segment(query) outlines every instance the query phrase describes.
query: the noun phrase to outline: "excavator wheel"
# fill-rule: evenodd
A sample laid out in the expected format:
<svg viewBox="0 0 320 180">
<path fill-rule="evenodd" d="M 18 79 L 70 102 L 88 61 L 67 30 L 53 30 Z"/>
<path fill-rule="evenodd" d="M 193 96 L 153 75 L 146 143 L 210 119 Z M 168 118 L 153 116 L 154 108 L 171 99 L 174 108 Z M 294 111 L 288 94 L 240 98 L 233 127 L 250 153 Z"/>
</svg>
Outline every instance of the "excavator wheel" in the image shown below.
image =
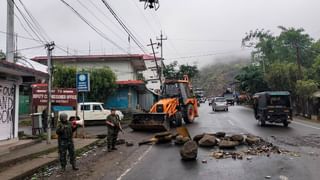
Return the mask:
<svg viewBox="0 0 320 180">
<path fill-rule="evenodd" d="M 194 106 L 192 104 L 188 104 L 185 110 L 184 115 L 184 120 L 186 124 L 193 123 L 194 119 L 195 119 L 195 115 Z"/>
<path fill-rule="evenodd" d="M 175 115 L 174 125 L 175 127 L 179 127 L 182 126 L 182 121 L 183 117 L 181 112 L 179 110 Z"/>
</svg>

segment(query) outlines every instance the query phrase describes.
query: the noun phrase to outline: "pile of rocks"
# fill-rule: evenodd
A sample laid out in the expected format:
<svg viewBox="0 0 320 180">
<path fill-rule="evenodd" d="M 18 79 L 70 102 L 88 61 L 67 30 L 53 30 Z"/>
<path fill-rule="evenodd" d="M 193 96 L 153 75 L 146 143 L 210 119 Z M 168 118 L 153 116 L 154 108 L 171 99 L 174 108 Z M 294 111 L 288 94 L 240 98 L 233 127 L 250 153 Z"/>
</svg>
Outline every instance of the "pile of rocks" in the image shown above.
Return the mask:
<svg viewBox="0 0 320 180">
<path fill-rule="evenodd" d="M 249 134 L 235 134 L 227 136 L 225 132 L 219 132 L 215 133 L 205 133 L 194 136 L 193 140 L 198 143 L 199 147 L 208 147 L 213 148 L 217 147 L 220 149 L 215 151 L 211 154 L 214 158 L 218 159 L 229 158 L 237 159 L 241 160 L 244 159 L 244 156 L 257 155 L 265 155 L 270 156 L 271 153 L 278 153 L 276 154 L 284 153 L 288 153 L 288 151 L 278 148 L 280 147 L 275 146 L 271 143 L 266 141 L 260 137 Z M 242 150 L 244 146 L 246 150 L 238 151 L 229 151 L 235 148 L 240 146 L 241 146 Z M 227 149 L 228 151 L 223 151 Z M 251 158 L 247 159 L 250 160 Z"/>
<path fill-rule="evenodd" d="M 240 134 L 230 135 L 232 136 L 226 136 L 226 133 L 224 132 L 219 132 L 215 133 L 205 133 L 197 135 L 192 139 L 198 143 L 200 147 L 212 147 L 217 146 L 221 149 L 230 149 L 234 148 L 239 145 L 246 143 L 254 144 L 259 142 L 260 140 L 260 138 L 252 136 L 247 136 Z M 248 140 L 249 142 L 249 143 L 247 142 Z"/>
<path fill-rule="evenodd" d="M 198 150 L 198 146 L 205 148 L 215 149 L 211 156 L 217 159 L 231 158 L 236 159 L 242 160 L 245 156 L 249 157 L 255 155 L 265 155 L 270 156 L 271 153 L 287 153 L 288 151 L 283 150 L 269 142 L 266 141 L 260 137 L 249 134 L 234 134 L 228 135 L 224 132 L 210 133 L 204 133 L 194 136 L 192 140 L 189 137 L 177 134 L 173 134 L 169 132 L 164 132 L 155 134 L 153 138 L 149 140 L 145 141 L 139 143 L 139 145 L 145 144 L 166 143 L 172 142 L 173 139 L 176 145 L 182 145 L 180 152 L 181 158 L 184 160 L 194 160 L 197 158 Z M 240 147 L 239 149 L 236 147 Z M 250 160 L 251 158 L 247 159 Z"/>
</svg>

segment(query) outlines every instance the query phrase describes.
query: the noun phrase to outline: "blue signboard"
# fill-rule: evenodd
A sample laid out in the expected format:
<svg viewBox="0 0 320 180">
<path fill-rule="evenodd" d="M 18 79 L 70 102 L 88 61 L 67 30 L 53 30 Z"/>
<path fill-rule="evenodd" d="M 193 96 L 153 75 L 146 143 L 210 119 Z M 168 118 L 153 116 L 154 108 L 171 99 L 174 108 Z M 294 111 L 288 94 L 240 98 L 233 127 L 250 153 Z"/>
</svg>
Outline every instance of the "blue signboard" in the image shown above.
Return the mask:
<svg viewBox="0 0 320 180">
<path fill-rule="evenodd" d="M 89 92 L 90 90 L 90 78 L 89 73 L 77 73 L 76 78 L 76 87 L 78 92 Z"/>
</svg>

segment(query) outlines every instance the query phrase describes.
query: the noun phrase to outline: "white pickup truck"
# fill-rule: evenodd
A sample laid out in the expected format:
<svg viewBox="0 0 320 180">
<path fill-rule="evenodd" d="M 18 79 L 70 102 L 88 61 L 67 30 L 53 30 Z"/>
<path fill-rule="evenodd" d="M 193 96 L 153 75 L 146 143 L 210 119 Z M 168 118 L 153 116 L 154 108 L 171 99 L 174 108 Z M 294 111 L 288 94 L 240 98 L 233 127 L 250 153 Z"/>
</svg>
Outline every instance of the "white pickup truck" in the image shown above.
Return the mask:
<svg viewBox="0 0 320 180">
<path fill-rule="evenodd" d="M 78 120 L 91 121 L 102 120 L 106 120 L 107 117 L 110 113 L 111 115 L 111 110 L 105 109 L 104 108 L 103 103 L 93 102 L 87 102 L 85 103 L 78 103 L 78 113 L 76 116 L 76 111 L 74 110 L 70 111 L 70 110 L 63 111 L 59 111 L 58 116 L 58 118 L 61 113 L 64 113 L 68 115 L 69 120 L 73 118 L 77 117 Z M 124 116 L 122 112 L 117 110 L 116 113 L 120 117 L 120 121 Z M 83 116 L 84 114 L 84 118 Z"/>
</svg>

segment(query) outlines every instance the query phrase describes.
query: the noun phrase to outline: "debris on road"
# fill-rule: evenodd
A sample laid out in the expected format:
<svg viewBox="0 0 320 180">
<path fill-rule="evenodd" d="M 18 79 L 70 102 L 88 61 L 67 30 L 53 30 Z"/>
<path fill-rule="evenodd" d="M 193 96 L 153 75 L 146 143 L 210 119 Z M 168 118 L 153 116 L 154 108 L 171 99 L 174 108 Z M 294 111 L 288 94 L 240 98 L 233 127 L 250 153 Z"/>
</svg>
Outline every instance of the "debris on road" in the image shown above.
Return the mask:
<svg viewBox="0 0 320 180">
<path fill-rule="evenodd" d="M 215 159 L 222 159 L 224 156 L 224 152 L 223 151 L 219 151 L 217 152 L 213 152 L 212 155 Z"/>
<path fill-rule="evenodd" d="M 201 134 L 194 136 L 193 141 L 197 142 L 198 143 L 200 139 L 202 139 L 205 134 Z"/>
<path fill-rule="evenodd" d="M 231 138 L 232 141 L 239 141 L 237 142 L 242 143 L 244 140 L 244 136 L 240 134 L 234 134 L 236 135 L 232 135 Z"/>
<path fill-rule="evenodd" d="M 223 140 L 222 139 L 219 143 L 219 148 L 224 149 L 233 149 L 240 144 L 239 143 L 238 141 Z"/>
<path fill-rule="evenodd" d="M 132 142 L 126 141 L 126 146 L 128 146 L 129 147 L 134 145 L 134 143 Z"/>
<path fill-rule="evenodd" d="M 215 134 L 217 138 L 221 138 L 225 137 L 226 133 L 224 132 L 218 132 Z"/>
<path fill-rule="evenodd" d="M 162 132 L 160 133 L 156 133 L 154 136 L 154 138 L 160 139 L 165 137 L 173 135 L 169 132 Z"/>
<path fill-rule="evenodd" d="M 154 144 L 158 141 L 157 140 L 156 138 L 152 138 L 148 140 L 144 140 L 138 143 L 139 146 L 148 144 L 152 145 L 150 144 Z"/>
<path fill-rule="evenodd" d="M 207 163 L 207 160 L 202 160 L 202 163 L 205 164 Z"/>
<path fill-rule="evenodd" d="M 250 160 L 253 158 L 250 156 L 265 155 L 268 157 L 270 157 L 272 153 L 281 154 L 288 154 L 293 157 L 297 157 L 301 156 L 297 153 L 287 151 L 276 146 L 271 143 L 266 141 L 260 137 L 249 134 L 236 134 L 228 136 L 224 132 L 214 133 L 215 137 L 212 133 L 205 133 L 197 135 L 193 138 L 198 143 L 200 147 L 216 147 L 220 149 L 213 152 L 209 155 L 217 159 L 222 159 L 231 158 L 235 160 L 242 160 L 245 156 L 249 156 L 245 159 Z M 213 145 L 213 137 L 215 140 L 215 145 Z M 228 151 L 222 151 L 226 149 Z M 199 140 L 200 136 L 202 138 Z M 218 134 L 220 138 L 218 138 Z"/>
<path fill-rule="evenodd" d="M 245 138 L 247 139 L 245 139 L 247 144 L 249 145 L 253 145 L 259 143 L 261 139 L 260 138 L 255 136 L 250 135 Z"/>
<path fill-rule="evenodd" d="M 196 142 L 191 140 L 185 143 L 180 151 L 180 153 L 182 160 L 195 160 L 197 158 L 198 150 L 198 146 Z"/>
<path fill-rule="evenodd" d="M 271 179 L 271 176 L 265 176 L 265 179 Z"/>
<path fill-rule="evenodd" d="M 211 135 L 206 134 L 199 140 L 198 144 L 199 142 L 199 146 L 204 147 L 211 147 L 216 145 L 217 143 L 216 137 Z"/>
</svg>

